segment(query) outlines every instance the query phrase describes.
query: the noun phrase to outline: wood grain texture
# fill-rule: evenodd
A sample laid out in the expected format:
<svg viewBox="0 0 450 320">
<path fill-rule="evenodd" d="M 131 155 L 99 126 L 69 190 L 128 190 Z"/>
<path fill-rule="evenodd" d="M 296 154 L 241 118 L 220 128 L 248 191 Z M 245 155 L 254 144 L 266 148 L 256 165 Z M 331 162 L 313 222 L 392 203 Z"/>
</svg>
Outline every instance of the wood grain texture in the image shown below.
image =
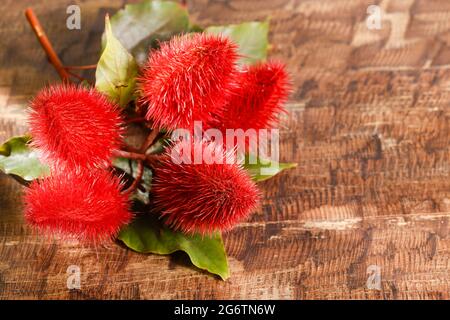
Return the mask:
<svg viewBox="0 0 450 320">
<path fill-rule="evenodd" d="M 234 23 L 271 18 L 272 57 L 287 62 L 295 88 L 282 123 L 281 142 L 282 160 L 299 163 L 298 167 L 260 185 L 265 195 L 261 207 L 248 222 L 241 224 L 225 236 L 232 277 L 225 282 L 191 267 L 185 255 L 163 256 L 138 254 L 114 243 L 102 248 L 91 248 L 45 239 L 29 230 L 22 218 L 21 187 L 6 175 L 0 175 L 0 298 L 63 299 L 214 299 L 243 298 L 298 299 L 450 299 L 450 289 L 450 6 L 448 0 L 328 0 L 324 1 L 306 0 L 196 0 L 187 2 L 194 19 L 201 25 Z M 22 15 L 27 3 L 21 0 L 5 0 L 1 4 L 0 39 L 0 140 L 26 131 L 25 116 L 26 101 L 45 83 L 57 81 L 57 76 L 49 64 Z M 69 64 L 91 64 L 97 62 L 104 14 L 123 6 L 122 1 L 91 0 L 77 1 L 82 10 L 82 30 L 69 31 L 65 28 L 66 6 L 74 1 L 32 1 L 33 6 L 62 60 Z M 366 8 L 375 2 L 384 10 L 381 30 L 370 31 L 365 27 Z M 68 290 L 66 286 L 68 265 L 80 265 L 82 290 Z M 381 271 L 381 290 L 368 289 L 367 267 L 377 265 Z"/>
</svg>

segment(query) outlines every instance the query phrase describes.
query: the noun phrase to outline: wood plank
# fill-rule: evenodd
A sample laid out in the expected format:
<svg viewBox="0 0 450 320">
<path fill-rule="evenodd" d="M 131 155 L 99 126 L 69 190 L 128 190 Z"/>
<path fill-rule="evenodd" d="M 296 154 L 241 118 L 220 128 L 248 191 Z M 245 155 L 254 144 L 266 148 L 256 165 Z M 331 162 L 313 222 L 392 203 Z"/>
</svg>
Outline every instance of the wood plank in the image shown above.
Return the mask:
<svg viewBox="0 0 450 320">
<path fill-rule="evenodd" d="M 192 267 L 184 253 L 169 257 L 134 253 L 115 243 L 102 247 L 84 247 L 77 243 L 44 238 L 27 228 L 22 219 L 21 187 L 4 175 L 0 175 L 0 298 L 87 299 L 98 298 L 127 299 L 243 299 L 450 299 L 450 293 L 450 160 L 450 7 L 447 0 L 376 1 L 385 11 L 380 31 L 369 31 L 365 26 L 366 8 L 375 1 L 362 0 L 290 1 L 231 0 L 227 1 L 196 0 L 188 1 L 193 17 L 201 25 L 234 23 L 271 16 L 271 57 L 285 61 L 292 76 L 294 91 L 282 122 L 281 151 L 283 161 L 298 162 L 298 167 L 260 185 L 265 195 L 261 206 L 252 218 L 225 235 L 232 276 L 225 282 Z M 48 64 L 22 14 L 28 2 L 23 0 L 7 0 L 4 6 L 8 7 L 0 22 L 0 35 L 3 45 L 0 56 L 0 139 L 26 132 L 25 114 L 26 102 L 45 83 L 57 81 L 57 75 Z M 65 8 L 71 1 L 47 1 L 33 5 L 62 59 L 69 64 L 93 64 L 98 58 L 104 13 L 113 13 L 123 2 L 86 0 L 81 3 L 82 28 L 79 32 L 65 29 Z M 81 267 L 81 290 L 67 290 L 67 269 L 71 264 Z M 381 290 L 368 288 L 367 283 L 369 266 L 379 266 L 381 273 Z"/>
</svg>

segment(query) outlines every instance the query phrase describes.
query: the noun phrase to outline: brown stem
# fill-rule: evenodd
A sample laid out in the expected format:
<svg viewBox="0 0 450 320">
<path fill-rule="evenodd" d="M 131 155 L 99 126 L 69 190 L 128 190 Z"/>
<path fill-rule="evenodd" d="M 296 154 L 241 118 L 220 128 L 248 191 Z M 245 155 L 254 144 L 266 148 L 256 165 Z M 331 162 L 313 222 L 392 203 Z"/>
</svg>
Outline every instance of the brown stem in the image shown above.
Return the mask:
<svg viewBox="0 0 450 320">
<path fill-rule="evenodd" d="M 45 52 L 50 62 L 54 67 L 63 81 L 69 81 L 70 76 L 68 72 L 64 68 L 63 64 L 54 50 L 40 23 L 38 19 L 31 8 L 27 8 L 25 12 L 26 17 L 33 30 Z"/>
<path fill-rule="evenodd" d="M 144 154 L 140 153 L 133 152 L 122 150 L 116 150 L 113 152 L 113 156 L 136 160 L 140 160 L 142 161 L 146 160 L 146 156 Z"/>
<path fill-rule="evenodd" d="M 142 145 L 140 151 L 141 153 L 145 153 L 150 146 L 152 146 L 159 134 L 159 130 L 158 128 L 154 128 L 147 137 L 143 144 Z"/>
<path fill-rule="evenodd" d="M 64 69 L 69 70 L 73 69 L 76 70 L 81 70 L 96 69 L 97 65 L 98 64 L 94 64 L 92 65 L 75 66 L 64 66 Z"/>
<path fill-rule="evenodd" d="M 81 81 L 86 81 L 91 85 L 93 84 L 88 80 L 85 78 L 74 73 L 70 71 L 68 71 L 69 74 L 74 77 L 80 80 Z"/>
<path fill-rule="evenodd" d="M 137 153 L 140 153 L 139 150 L 140 149 L 133 146 L 126 143 L 125 142 L 123 150 L 126 151 Z"/>
<path fill-rule="evenodd" d="M 136 177 L 130 187 L 122 192 L 126 194 L 130 194 L 135 191 L 138 187 L 141 181 L 143 176 L 144 166 L 144 162 L 150 167 L 154 168 L 157 164 L 157 163 L 163 159 L 163 156 L 159 155 L 146 155 L 139 153 L 130 152 L 122 150 L 116 150 L 113 156 L 126 158 L 136 160 L 138 165 Z"/>
<path fill-rule="evenodd" d="M 144 164 L 142 160 L 138 160 L 137 162 L 138 164 L 136 177 L 130 187 L 123 191 L 123 193 L 128 194 L 130 194 L 136 190 L 140 183 L 142 179 L 144 168 Z"/>
<path fill-rule="evenodd" d="M 147 121 L 145 117 L 138 117 L 134 118 L 127 119 L 124 121 L 128 124 L 134 123 L 145 122 Z"/>
</svg>

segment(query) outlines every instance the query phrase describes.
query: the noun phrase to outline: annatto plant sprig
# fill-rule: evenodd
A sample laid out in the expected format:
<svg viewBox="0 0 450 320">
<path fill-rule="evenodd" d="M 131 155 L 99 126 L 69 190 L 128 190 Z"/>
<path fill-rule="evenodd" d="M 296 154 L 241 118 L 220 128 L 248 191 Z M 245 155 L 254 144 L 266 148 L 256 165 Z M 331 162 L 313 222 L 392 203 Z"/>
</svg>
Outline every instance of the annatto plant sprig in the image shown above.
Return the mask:
<svg viewBox="0 0 450 320">
<path fill-rule="evenodd" d="M 238 142 L 238 136 L 230 136 L 230 131 L 258 132 L 275 128 L 290 89 L 288 76 L 282 63 L 267 60 L 268 40 L 268 22 L 251 22 L 235 25 L 202 28 L 191 24 L 185 5 L 177 2 L 148 0 L 137 4 L 128 5 L 113 16 L 105 18 L 105 32 L 102 39 L 102 53 L 96 66 L 65 67 L 56 54 L 33 12 L 28 8 L 26 15 L 49 59 L 62 79 L 62 83 L 46 86 L 31 100 L 29 108 L 29 135 L 12 138 L 0 146 L 0 169 L 25 184 L 25 217 L 28 224 L 42 233 L 60 238 L 75 238 L 88 245 L 117 239 L 133 250 L 144 253 L 169 254 L 180 249 L 188 254 L 193 264 L 225 279 L 230 275 L 221 234 L 246 219 L 257 209 L 261 194 L 256 184 L 295 164 L 283 164 L 256 154 L 255 144 Z M 127 134 L 131 126 L 143 136 L 140 146 L 132 145 Z M 74 72 L 95 67 L 95 85 Z M 258 144 L 265 148 L 274 140 Z"/>
</svg>

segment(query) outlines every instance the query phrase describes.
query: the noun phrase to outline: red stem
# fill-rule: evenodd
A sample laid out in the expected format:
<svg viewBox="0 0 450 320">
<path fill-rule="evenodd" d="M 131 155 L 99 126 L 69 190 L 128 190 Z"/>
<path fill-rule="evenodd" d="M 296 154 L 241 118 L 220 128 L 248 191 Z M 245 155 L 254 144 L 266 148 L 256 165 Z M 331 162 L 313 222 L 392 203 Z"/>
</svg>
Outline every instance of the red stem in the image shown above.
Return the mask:
<svg viewBox="0 0 450 320">
<path fill-rule="evenodd" d="M 126 144 L 124 145 L 124 149 L 122 150 L 136 153 L 140 153 L 139 150 L 140 149 L 133 146 Z"/>
<path fill-rule="evenodd" d="M 58 56 L 54 50 L 38 19 L 31 8 L 26 8 L 25 15 L 35 34 L 37 38 L 45 52 L 50 62 L 54 67 L 63 81 L 69 81 L 70 75 L 64 68 L 62 63 Z"/>
<path fill-rule="evenodd" d="M 138 152 L 131 152 L 122 150 L 116 151 L 116 156 L 120 156 L 126 158 L 133 159 L 138 161 L 138 173 L 133 183 L 125 192 L 130 194 L 135 191 L 141 182 L 143 173 L 144 161 L 150 165 L 155 163 L 145 155 L 146 150 L 153 144 L 155 140 L 159 133 L 159 130 L 153 129 L 144 142 Z"/>
<path fill-rule="evenodd" d="M 125 151 L 123 150 L 117 150 L 114 152 L 114 156 L 137 160 L 138 166 L 137 170 L 137 174 L 133 182 L 130 187 L 123 191 L 124 194 L 130 194 L 136 190 L 139 186 L 141 182 L 143 176 L 144 166 L 144 162 L 151 167 L 154 167 L 163 157 L 160 155 L 147 155 L 139 153 Z"/>
<path fill-rule="evenodd" d="M 135 179 L 131 185 L 130 186 L 130 187 L 123 191 L 123 193 L 128 194 L 130 194 L 135 191 L 138 187 L 142 179 L 144 168 L 144 164 L 142 160 L 138 160 L 137 175 Z"/>
<path fill-rule="evenodd" d="M 148 135 L 146 139 L 142 145 L 140 149 L 140 152 L 145 154 L 145 153 L 151 145 L 152 146 L 159 134 L 159 130 L 157 128 L 153 128 L 149 135 Z"/>
<path fill-rule="evenodd" d="M 147 121 L 145 117 L 138 117 L 134 118 L 127 119 L 124 121 L 128 124 L 134 123 L 145 122 Z"/>
<path fill-rule="evenodd" d="M 88 80 L 87 79 L 76 74 L 70 71 L 68 71 L 69 74 L 74 77 L 80 80 L 81 81 L 86 81 L 91 85 L 93 84 Z"/>
<path fill-rule="evenodd" d="M 113 156 L 118 157 L 120 157 L 130 159 L 143 161 L 146 160 L 146 156 L 144 154 L 140 153 L 133 152 L 122 150 L 116 150 L 113 152 Z"/>
<path fill-rule="evenodd" d="M 64 69 L 69 70 L 73 69 L 78 70 L 82 70 L 95 69 L 97 66 L 97 64 L 93 64 L 93 65 L 74 66 L 64 66 Z"/>
</svg>

